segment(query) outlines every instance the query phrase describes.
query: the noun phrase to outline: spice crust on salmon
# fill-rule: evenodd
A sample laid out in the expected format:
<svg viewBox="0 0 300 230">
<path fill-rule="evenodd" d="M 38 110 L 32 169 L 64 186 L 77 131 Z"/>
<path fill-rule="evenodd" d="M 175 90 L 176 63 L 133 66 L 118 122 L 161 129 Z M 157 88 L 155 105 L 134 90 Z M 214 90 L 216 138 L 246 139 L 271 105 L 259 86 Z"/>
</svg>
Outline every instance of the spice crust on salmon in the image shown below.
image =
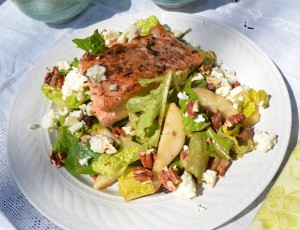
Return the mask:
<svg viewBox="0 0 300 230">
<path fill-rule="evenodd" d="M 131 97 L 149 92 L 151 88 L 144 88 L 139 84 L 138 79 L 143 78 L 151 79 L 164 76 L 168 70 L 174 71 L 183 70 L 189 73 L 200 67 L 205 57 L 199 52 L 191 49 L 184 44 L 177 40 L 171 32 L 165 29 L 159 22 L 150 32 L 148 36 L 140 36 L 127 43 L 116 43 L 104 51 L 97 55 L 93 55 L 87 52 L 81 58 L 79 64 L 80 69 L 84 74 L 91 68 L 96 65 L 102 66 L 106 68 L 105 75 L 105 81 L 95 82 L 90 79 L 88 81 L 91 93 L 91 99 L 93 103 L 93 108 L 99 121 L 105 126 L 109 126 L 118 121 L 127 117 L 127 112 L 125 108 L 127 102 Z"/>
</svg>

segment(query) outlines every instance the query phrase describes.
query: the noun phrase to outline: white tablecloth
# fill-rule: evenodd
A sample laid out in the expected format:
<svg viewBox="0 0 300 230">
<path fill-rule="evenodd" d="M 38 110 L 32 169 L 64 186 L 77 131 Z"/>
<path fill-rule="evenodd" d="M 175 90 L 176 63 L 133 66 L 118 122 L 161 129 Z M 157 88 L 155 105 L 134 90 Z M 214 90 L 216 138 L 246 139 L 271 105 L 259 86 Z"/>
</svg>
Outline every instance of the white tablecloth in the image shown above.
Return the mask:
<svg viewBox="0 0 300 230">
<path fill-rule="evenodd" d="M 87 26 L 102 20 L 110 18 L 118 14 L 125 14 L 149 11 L 168 11 L 159 7 L 149 0 L 93 0 L 86 10 L 71 22 L 60 25 L 49 25 L 39 21 L 35 21 L 22 14 L 11 1 L 0 1 L 0 166 L 0 205 L 1 209 L 0 220 L 0 229 L 60 229 L 38 212 L 26 199 L 15 183 L 7 158 L 6 135 L 10 111 L 15 97 L 28 73 L 35 64 L 50 48 L 76 30 Z M 279 0 L 242 0 L 238 1 L 230 0 L 199 0 L 197 4 L 177 11 L 201 15 L 221 22 L 230 26 L 252 39 L 275 63 L 281 71 L 289 91 L 293 110 L 293 121 L 292 132 L 287 155 L 293 149 L 299 137 L 299 114 L 298 109 L 300 105 L 300 13 L 300 1 L 296 0 L 283 1 Z M 268 191 L 267 188 L 255 201 L 240 214 L 232 220 L 220 227 L 220 229 L 247 229 Z"/>
</svg>

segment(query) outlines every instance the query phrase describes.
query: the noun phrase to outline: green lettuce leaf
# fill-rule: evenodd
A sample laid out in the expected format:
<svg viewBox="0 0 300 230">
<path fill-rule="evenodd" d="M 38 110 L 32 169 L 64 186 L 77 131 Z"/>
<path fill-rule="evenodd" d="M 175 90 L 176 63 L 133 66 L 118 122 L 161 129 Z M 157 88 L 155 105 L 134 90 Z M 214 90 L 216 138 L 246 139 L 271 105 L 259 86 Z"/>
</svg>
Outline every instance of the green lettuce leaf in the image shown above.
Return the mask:
<svg viewBox="0 0 300 230">
<path fill-rule="evenodd" d="M 223 125 L 223 126 L 220 127 L 218 131 L 218 135 L 226 138 L 230 140 L 231 140 L 232 144 L 231 148 L 235 154 L 235 157 L 242 158 L 244 155 L 245 154 L 253 150 L 254 148 L 254 144 L 252 140 L 250 138 L 248 141 L 247 145 L 239 145 L 238 141 L 236 137 L 237 137 L 240 131 L 241 126 L 237 125 L 233 130 L 228 130 L 228 127 Z"/>
<path fill-rule="evenodd" d="M 208 147 L 205 136 L 202 132 L 196 132 L 191 135 L 191 137 L 189 141 L 189 151 L 186 170 L 191 173 L 196 177 L 198 182 L 200 183 L 202 182 L 203 174 L 205 171 L 207 167 L 208 161 L 210 156 L 209 155 Z"/>
<path fill-rule="evenodd" d="M 138 96 L 130 98 L 127 103 L 126 106 L 129 116 L 129 120 L 132 125 L 134 129 L 134 135 L 139 143 L 143 144 L 149 147 L 156 147 L 158 143 L 159 138 L 162 126 L 163 117 L 165 112 L 166 104 L 171 81 L 174 72 L 168 72 L 166 76 L 157 79 L 154 81 L 159 81 L 162 83 L 155 89 L 150 91 L 149 95 L 143 96 Z M 140 81 L 143 86 L 145 86 L 148 84 L 153 83 L 153 80 L 141 79 Z"/>
<path fill-rule="evenodd" d="M 96 172 L 100 174 L 112 177 L 117 178 L 122 175 L 128 166 L 130 164 L 139 159 L 139 148 L 137 147 L 132 147 L 130 148 L 126 148 L 114 154 L 102 154 L 98 159 L 98 160 L 93 162 L 92 165 L 92 169 Z"/>
<path fill-rule="evenodd" d="M 77 46 L 77 47 L 82 49 L 94 55 L 98 54 L 101 52 L 105 51 L 107 48 L 105 44 L 105 41 L 102 35 L 98 31 L 98 29 L 96 29 L 93 34 L 92 36 L 87 37 L 83 39 L 79 39 L 77 38 L 72 40 Z"/>
<path fill-rule="evenodd" d="M 96 175 L 97 173 L 93 170 L 92 166 L 92 162 L 100 156 L 101 154 L 95 152 L 90 149 L 90 144 L 87 142 L 78 142 L 78 143 L 72 146 L 69 150 L 66 158 L 64 161 L 64 163 L 68 170 L 73 174 L 81 174 Z M 89 159 L 88 160 L 88 164 L 86 165 L 81 165 L 79 161 L 85 158 Z"/>
<path fill-rule="evenodd" d="M 133 167 L 128 167 L 124 173 L 118 180 L 118 184 L 119 192 L 126 202 L 146 195 L 152 194 L 156 192 L 155 188 L 151 182 L 147 183 L 141 183 L 135 179 L 132 173 L 132 171 Z"/>
<path fill-rule="evenodd" d="M 79 142 L 79 138 L 78 138 L 69 131 L 67 127 L 61 126 L 63 127 L 59 127 L 57 131 L 57 136 L 56 141 L 54 145 L 53 150 L 56 152 L 66 152 L 68 153 L 71 148 Z"/>
<path fill-rule="evenodd" d="M 187 113 L 187 108 L 186 104 L 189 102 L 193 102 L 197 101 L 200 105 L 200 100 L 197 95 L 194 91 L 192 86 L 193 84 L 192 79 L 194 75 L 191 75 L 187 80 L 187 82 L 183 91 L 188 96 L 188 100 L 179 100 L 179 105 L 182 115 L 182 119 L 185 129 L 185 133 L 189 134 L 193 132 L 200 131 L 209 126 L 211 122 L 207 121 L 207 116 L 205 115 L 203 109 L 201 112 L 201 107 L 199 113 L 199 114 L 203 114 L 201 115 L 205 118 L 205 122 L 195 122 L 195 120 L 186 115 Z M 200 81 L 199 81 L 197 85 L 197 86 L 202 85 L 206 85 Z"/>
<path fill-rule="evenodd" d="M 204 133 L 206 140 L 208 139 L 210 140 L 209 147 L 210 154 L 213 156 L 216 156 L 222 159 L 229 160 L 231 159 L 230 152 L 232 145 L 233 144 L 231 140 L 225 137 L 223 137 L 215 133 L 211 127 L 209 127 Z"/>
<path fill-rule="evenodd" d="M 46 98 L 52 101 L 56 106 L 62 110 L 65 107 L 67 107 L 69 111 L 70 110 L 78 108 L 80 105 L 84 103 L 90 99 L 90 95 L 87 95 L 84 91 L 84 98 L 82 101 L 78 101 L 77 99 L 76 92 L 73 92 L 71 96 L 67 97 L 65 101 L 61 98 L 63 97 L 61 90 L 57 90 L 47 84 L 43 83 L 45 84 L 42 84 L 42 91 Z"/>
<path fill-rule="evenodd" d="M 154 16 L 151 16 L 146 19 L 136 21 L 135 24 L 136 25 L 140 26 L 141 30 L 141 34 L 142 36 L 146 36 L 150 34 L 151 29 L 155 27 L 159 22 L 158 18 Z"/>
</svg>

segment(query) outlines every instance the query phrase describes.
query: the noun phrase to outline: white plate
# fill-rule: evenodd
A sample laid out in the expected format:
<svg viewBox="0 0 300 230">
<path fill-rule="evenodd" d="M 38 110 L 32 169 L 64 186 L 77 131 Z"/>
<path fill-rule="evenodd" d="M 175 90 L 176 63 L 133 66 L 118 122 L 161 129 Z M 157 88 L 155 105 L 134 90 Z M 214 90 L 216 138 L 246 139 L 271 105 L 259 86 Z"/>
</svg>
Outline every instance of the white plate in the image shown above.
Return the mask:
<svg viewBox="0 0 300 230">
<path fill-rule="evenodd" d="M 219 226 L 237 215 L 259 196 L 271 180 L 277 171 L 286 152 L 291 130 L 291 111 L 290 102 L 286 87 L 281 75 L 273 63 L 256 45 L 243 35 L 217 22 L 199 16 L 167 12 L 169 13 L 155 13 L 162 23 L 170 25 L 172 29 L 178 29 L 182 31 L 188 28 L 194 29 L 186 38 L 201 44 L 202 48 L 214 50 L 219 58 L 231 69 L 235 70 L 241 83 L 247 84 L 255 89 L 265 89 L 271 96 L 270 107 L 262 112 L 262 117 L 257 129 L 266 131 L 273 135 L 278 135 L 278 144 L 268 153 L 251 152 L 234 163 L 224 178 L 219 180 L 214 189 L 206 187 L 197 198 L 190 200 L 180 200 L 172 194 L 157 194 L 126 203 L 119 196 L 115 187 L 102 191 L 94 191 L 91 186 L 91 180 L 84 177 L 75 177 L 62 168 L 57 170 L 50 165 L 48 154 L 54 139 L 44 129 L 29 130 L 28 125 L 33 123 L 40 124 L 42 116 L 46 113 L 51 105 L 42 94 L 40 89 L 47 67 L 51 67 L 61 60 L 72 60 L 75 56 L 80 57 L 84 52 L 77 49 L 71 39 L 89 37 L 97 27 L 100 31 L 105 28 L 123 31 L 137 19 L 142 19 L 153 14 L 145 13 L 117 17 L 101 22 L 79 31 L 53 48 L 34 68 L 21 89 L 14 103 L 9 124 L 8 141 L 9 161 L 18 185 L 26 197 L 39 211 L 56 224 L 67 229 L 185 229 L 210 229 Z M 208 209 L 204 212 L 199 212 L 196 207 L 200 204 Z"/>
</svg>

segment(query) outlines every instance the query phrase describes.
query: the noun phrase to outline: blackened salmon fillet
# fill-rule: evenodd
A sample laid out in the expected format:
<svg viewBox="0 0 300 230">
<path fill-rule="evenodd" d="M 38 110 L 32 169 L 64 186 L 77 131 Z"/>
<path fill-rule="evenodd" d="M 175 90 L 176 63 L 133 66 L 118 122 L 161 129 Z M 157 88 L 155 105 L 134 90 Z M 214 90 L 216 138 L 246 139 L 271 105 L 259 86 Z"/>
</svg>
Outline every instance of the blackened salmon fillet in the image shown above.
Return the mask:
<svg viewBox="0 0 300 230">
<path fill-rule="evenodd" d="M 90 68 L 97 64 L 106 68 L 105 73 L 107 80 L 99 82 L 93 82 L 89 79 L 89 86 L 92 94 L 91 99 L 93 103 L 93 109 L 96 113 L 96 116 L 103 125 L 108 126 L 124 118 L 128 115 L 125 109 L 126 103 L 130 98 L 150 90 L 144 88 L 139 84 L 138 79 L 143 78 L 151 79 L 163 76 L 170 70 L 174 71 L 183 70 L 191 72 L 200 66 L 204 59 L 203 55 L 199 52 L 191 49 L 176 39 L 172 33 L 164 28 L 161 24 L 158 24 L 151 30 L 149 35 L 137 37 L 128 43 L 116 44 L 97 55 L 92 55 L 87 52 L 81 58 L 79 64 L 80 70 L 84 73 Z M 111 90 L 112 85 L 116 86 L 115 90 Z"/>
</svg>

